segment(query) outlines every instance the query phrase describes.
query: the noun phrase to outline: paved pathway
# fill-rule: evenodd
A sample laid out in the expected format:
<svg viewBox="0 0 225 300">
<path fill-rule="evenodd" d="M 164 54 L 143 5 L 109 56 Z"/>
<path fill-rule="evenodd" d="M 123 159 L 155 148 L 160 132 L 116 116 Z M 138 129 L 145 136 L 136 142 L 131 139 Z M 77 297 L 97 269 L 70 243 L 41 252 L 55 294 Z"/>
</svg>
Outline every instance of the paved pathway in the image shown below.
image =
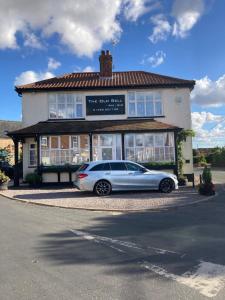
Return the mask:
<svg viewBox="0 0 225 300">
<path fill-rule="evenodd" d="M 111 210 L 128 211 L 152 209 L 159 209 L 168 207 L 181 206 L 195 203 L 206 200 L 207 198 L 198 194 L 197 190 L 190 187 L 185 187 L 171 193 L 167 194 L 160 193 L 156 191 L 140 192 L 118 192 L 106 197 L 97 197 L 91 193 L 81 192 L 73 188 L 55 188 L 27 189 L 11 189 L 2 193 L 2 194 L 14 199 L 18 199 L 32 203 L 70 208 L 96 209 L 97 210 Z"/>
</svg>

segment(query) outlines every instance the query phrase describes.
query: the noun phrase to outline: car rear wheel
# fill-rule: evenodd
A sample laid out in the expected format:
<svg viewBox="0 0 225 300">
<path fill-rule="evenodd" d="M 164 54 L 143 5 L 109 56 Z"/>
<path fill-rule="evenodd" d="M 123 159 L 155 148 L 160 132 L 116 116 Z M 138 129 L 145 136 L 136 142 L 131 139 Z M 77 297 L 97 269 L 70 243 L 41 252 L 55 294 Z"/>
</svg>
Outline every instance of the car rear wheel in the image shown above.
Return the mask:
<svg viewBox="0 0 225 300">
<path fill-rule="evenodd" d="M 163 179 L 160 183 L 159 187 L 159 191 L 163 193 L 168 193 L 172 192 L 172 191 L 174 188 L 174 184 L 173 180 L 169 178 L 167 178 Z"/>
<path fill-rule="evenodd" d="M 108 181 L 104 180 L 101 180 L 99 181 L 95 184 L 94 191 L 96 195 L 101 196 L 106 196 L 110 194 L 112 190 L 111 185 Z"/>
</svg>

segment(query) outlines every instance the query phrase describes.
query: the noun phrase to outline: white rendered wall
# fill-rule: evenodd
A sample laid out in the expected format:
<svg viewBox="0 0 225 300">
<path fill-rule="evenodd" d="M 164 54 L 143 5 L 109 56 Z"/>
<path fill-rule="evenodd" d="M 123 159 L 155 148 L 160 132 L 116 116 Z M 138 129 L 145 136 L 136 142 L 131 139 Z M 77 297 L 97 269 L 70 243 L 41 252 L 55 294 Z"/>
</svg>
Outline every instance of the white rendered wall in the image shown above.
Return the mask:
<svg viewBox="0 0 225 300">
<path fill-rule="evenodd" d="M 156 120 L 182 128 L 187 129 L 191 129 L 191 121 L 190 98 L 190 90 L 187 88 L 172 88 L 174 89 L 136 90 L 141 91 L 160 92 L 162 96 L 163 110 L 163 114 L 165 117 L 156 118 Z M 23 123 L 23 127 L 29 126 L 39 122 L 48 120 L 48 93 L 44 92 L 42 93 L 24 93 L 22 103 Z M 85 116 L 85 120 L 100 120 L 127 119 L 127 98 L 128 90 L 109 90 L 107 91 L 98 91 L 76 92 L 83 96 L 84 110 L 84 115 L 86 115 L 86 96 L 97 95 L 125 95 L 126 109 L 126 113 L 123 115 L 87 116 Z M 185 160 L 190 160 L 190 163 L 184 165 L 184 173 L 193 173 L 192 144 L 192 139 L 188 138 L 183 147 L 183 153 Z M 29 168 L 28 163 L 29 156 L 27 140 L 24 146 L 24 174 L 35 169 L 36 168 Z M 67 92 L 71 94 L 75 92 Z"/>
</svg>

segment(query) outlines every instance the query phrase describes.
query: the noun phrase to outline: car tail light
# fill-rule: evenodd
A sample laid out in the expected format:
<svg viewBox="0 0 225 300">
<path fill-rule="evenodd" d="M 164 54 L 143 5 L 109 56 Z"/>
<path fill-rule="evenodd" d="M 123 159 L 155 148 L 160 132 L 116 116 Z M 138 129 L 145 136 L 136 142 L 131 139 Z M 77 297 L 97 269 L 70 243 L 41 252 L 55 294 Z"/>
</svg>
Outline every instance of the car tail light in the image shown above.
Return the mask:
<svg viewBox="0 0 225 300">
<path fill-rule="evenodd" d="M 78 174 L 78 179 L 82 179 L 88 176 L 88 174 L 87 174 L 82 173 Z"/>
</svg>

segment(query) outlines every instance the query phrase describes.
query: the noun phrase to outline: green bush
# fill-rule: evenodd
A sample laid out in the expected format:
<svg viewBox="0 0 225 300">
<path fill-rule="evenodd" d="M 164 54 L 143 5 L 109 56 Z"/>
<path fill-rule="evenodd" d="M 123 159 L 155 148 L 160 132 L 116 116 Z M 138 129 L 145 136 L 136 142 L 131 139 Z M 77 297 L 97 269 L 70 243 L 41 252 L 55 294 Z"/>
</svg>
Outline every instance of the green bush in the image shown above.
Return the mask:
<svg viewBox="0 0 225 300">
<path fill-rule="evenodd" d="M 5 173 L 0 170 L 0 184 L 2 184 L 10 181 L 10 178 L 9 177 L 5 175 Z"/>
<path fill-rule="evenodd" d="M 215 187 L 213 183 L 212 182 L 212 174 L 210 168 L 206 167 L 205 167 L 203 171 L 202 178 L 202 182 L 199 186 L 199 193 L 203 195 L 214 195 L 215 193 Z"/>
<path fill-rule="evenodd" d="M 25 180 L 30 186 L 38 186 L 40 185 L 42 181 L 42 177 L 36 173 L 30 173 L 26 175 Z"/>
</svg>

